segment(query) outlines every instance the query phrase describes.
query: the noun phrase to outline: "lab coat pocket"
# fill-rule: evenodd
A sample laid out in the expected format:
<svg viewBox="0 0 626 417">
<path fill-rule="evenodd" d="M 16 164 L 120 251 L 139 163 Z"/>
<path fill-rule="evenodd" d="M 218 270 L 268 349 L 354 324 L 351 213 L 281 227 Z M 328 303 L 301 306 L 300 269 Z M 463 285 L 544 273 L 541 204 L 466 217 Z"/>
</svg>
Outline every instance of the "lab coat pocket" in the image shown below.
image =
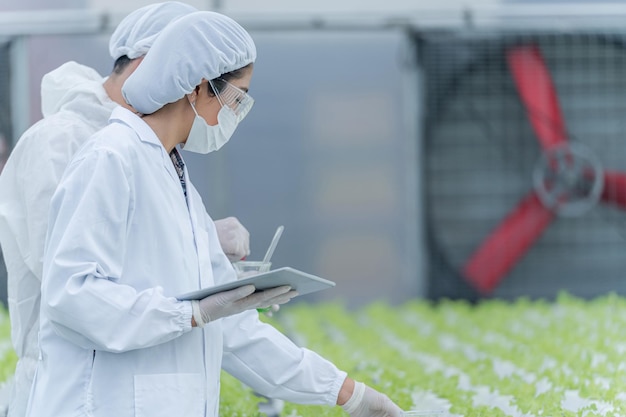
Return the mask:
<svg viewBox="0 0 626 417">
<path fill-rule="evenodd" d="M 205 403 L 204 384 L 200 374 L 153 374 L 149 375 L 135 375 L 134 379 L 135 401 L 135 417 L 171 416 L 200 417 L 204 416 Z"/>
</svg>

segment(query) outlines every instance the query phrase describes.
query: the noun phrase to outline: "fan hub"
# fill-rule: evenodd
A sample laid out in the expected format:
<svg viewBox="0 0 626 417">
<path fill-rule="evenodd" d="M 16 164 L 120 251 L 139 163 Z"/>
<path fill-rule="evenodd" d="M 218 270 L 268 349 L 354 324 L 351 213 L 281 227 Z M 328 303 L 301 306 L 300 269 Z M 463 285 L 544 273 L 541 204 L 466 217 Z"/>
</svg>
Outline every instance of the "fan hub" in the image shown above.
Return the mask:
<svg viewBox="0 0 626 417">
<path fill-rule="evenodd" d="M 555 146 L 542 153 L 533 170 L 533 184 L 539 198 L 543 205 L 557 214 L 567 217 L 575 217 L 580 216 L 596 205 L 601 195 L 603 184 L 603 170 L 598 158 L 587 148 L 583 145 L 570 143 Z"/>
</svg>

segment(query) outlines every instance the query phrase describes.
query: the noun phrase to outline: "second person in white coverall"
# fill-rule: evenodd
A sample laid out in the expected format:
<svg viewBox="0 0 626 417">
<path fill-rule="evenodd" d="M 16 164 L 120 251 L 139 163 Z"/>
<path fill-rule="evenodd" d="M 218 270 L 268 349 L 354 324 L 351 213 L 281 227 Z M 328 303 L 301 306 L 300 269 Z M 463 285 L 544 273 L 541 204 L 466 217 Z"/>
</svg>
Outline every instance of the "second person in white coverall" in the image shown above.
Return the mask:
<svg viewBox="0 0 626 417">
<path fill-rule="evenodd" d="M 126 100 L 138 114 L 120 106 L 113 111 L 110 125 L 94 135 L 72 160 L 53 198 L 44 261 L 40 341 L 41 353 L 28 408 L 27 416 L 153 417 L 158 416 L 218 417 L 220 371 L 221 367 L 261 394 L 298 403 L 341 405 L 351 417 L 401 417 L 401 411 L 388 397 L 352 379 L 323 357 L 295 344 L 271 326 L 260 322 L 255 307 L 284 303 L 297 294 L 284 287 L 255 293 L 250 285 L 193 302 L 177 300 L 176 295 L 236 280 L 236 273 L 218 243 L 216 229 L 193 185 L 177 147 L 203 153 L 217 150 L 227 142 L 252 105 L 248 91 L 257 51 L 249 34 L 232 19 L 214 12 L 195 12 L 174 21 L 162 33 L 135 72 L 127 79 L 122 90 Z"/>
<path fill-rule="evenodd" d="M 179 2 L 165 2 L 144 7 L 135 11 L 122 20 L 110 38 L 109 50 L 116 66 L 109 77 L 104 78 L 91 68 L 70 62 L 44 76 L 42 83 L 42 110 L 45 118 L 26 131 L 19 140 L 0 176 L 0 240 L 8 272 L 8 304 L 10 315 L 13 346 L 18 357 L 9 406 L 9 417 L 24 417 L 39 352 L 38 345 L 40 291 L 43 263 L 43 251 L 51 197 L 67 165 L 76 151 L 92 134 L 106 126 L 112 111 L 118 104 L 126 105 L 121 96 L 121 85 L 135 69 L 162 29 L 173 20 L 197 10 L 193 7 Z M 249 253 L 249 234 L 236 218 L 231 218 L 215 221 L 220 242 L 231 260 L 240 259 Z"/>
</svg>

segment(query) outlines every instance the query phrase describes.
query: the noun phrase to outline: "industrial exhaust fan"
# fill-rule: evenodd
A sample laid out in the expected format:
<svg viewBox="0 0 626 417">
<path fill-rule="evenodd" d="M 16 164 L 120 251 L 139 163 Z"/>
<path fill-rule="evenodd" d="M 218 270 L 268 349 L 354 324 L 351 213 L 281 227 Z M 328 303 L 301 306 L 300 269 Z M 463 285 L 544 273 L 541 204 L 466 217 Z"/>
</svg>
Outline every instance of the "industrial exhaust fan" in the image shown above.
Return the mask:
<svg viewBox="0 0 626 417">
<path fill-rule="evenodd" d="M 420 40 L 427 88 L 425 124 L 425 199 L 431 256 L 438 265 L 431 265 L 431 296 L 527 296 L 549 297 L 564 289 L 580 296 L 592 296 L 610 291 L 626 290 L 626 85 L 626 37 L 615 34 L 573 33 L 518 36 L 500 34 L 427 36 Z"/>
</svg>

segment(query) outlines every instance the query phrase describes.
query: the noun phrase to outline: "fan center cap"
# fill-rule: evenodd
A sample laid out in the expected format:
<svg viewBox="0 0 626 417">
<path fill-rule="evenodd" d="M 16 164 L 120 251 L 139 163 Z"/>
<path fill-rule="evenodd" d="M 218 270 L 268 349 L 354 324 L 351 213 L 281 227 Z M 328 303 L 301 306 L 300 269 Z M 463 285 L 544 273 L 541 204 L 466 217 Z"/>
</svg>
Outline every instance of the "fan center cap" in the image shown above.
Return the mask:
<svg viewBox="0 0 626 417">
<path fill-rule="evenodd" d="M 542 204 L 557 214 L 568 217 L 576 217 L 585 213 L 596 204 L 602 191 L 603 181 L 603 169 L 597 157 L 587 148 L 579 144 L 564 144 L 552 148 L 542 153 L 533 170 L 533 185 Z"/>
</svg>

